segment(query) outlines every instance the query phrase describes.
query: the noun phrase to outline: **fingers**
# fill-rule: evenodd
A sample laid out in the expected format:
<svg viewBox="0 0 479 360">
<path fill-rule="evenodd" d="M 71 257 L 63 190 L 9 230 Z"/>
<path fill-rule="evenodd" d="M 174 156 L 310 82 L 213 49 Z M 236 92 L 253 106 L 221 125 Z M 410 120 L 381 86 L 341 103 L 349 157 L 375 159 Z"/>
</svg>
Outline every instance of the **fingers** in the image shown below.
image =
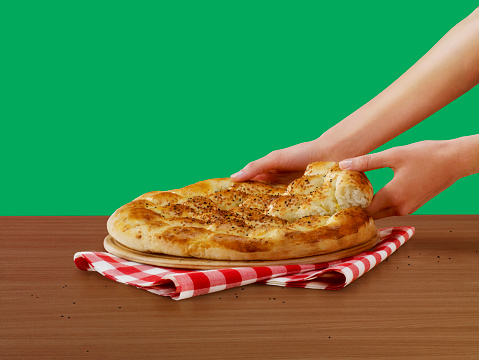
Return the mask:
<svg viewBox="0 0 479 360">
<path fill-rule="evenodd" d="M 361 172 L 373 170 L 385 167 L 389 167 L 389 156 L 391 155 L 389 151 L 387 150 L 377 153 L 369 154 L 353 158 L 346 159 L 340 162 L 339 166 L 341 170 L 348 170 L 361 171 Z"/>
<path fill-rule="evenodd" d="M 384 209 L 376 213 L 370 215 L 374 220 L 378 220 L 384 218 L 392 216 L 398 216 L 397 209 L 393 207 L 389 207 L 391 208 Z"/>
<path fill-rule="evenodd" d="M 236 173 L 231 175 L 231 179 L 238 182 L 243 181 L 249 180 L 253 178 L 259 174 L 263 173 L 278 167 L 280 160 L 280 156 L 279 151 L 274 151 L 269 154 L 263 157 L 246 165 L 243 169 Z"/>
<path fill-rule="evenodd" d="M 282 173 L 270 172 L 266 172 L 258 175 L 251 179 L 254 180 L 263 181 L 268 182 L 284 184 L 288 184 L 292 182 L 294 180 L 302 176 L 303 176 L 304 172 L 292 172 Z"/>
<path fill-rule="evenodd" d="M 370 216 L 371 216 L 383 210 L 395 205 L 394 197 L 394 193 L 392 189 L 390 183 L 388 183 L 374 195 L 373 199 L 371 203 L 367 209 L 366 209 Z"/>
<path fill-rule="evenodd" d="M 399 182 L 393 179 L 375 194 L 370 205 L 366 210 L 369 215 L 375 220 L 390 216 L 402 216 L 410 213 L 411 208 L 408 202 L 408 197 L 406 193 Z"/>
<path fill-rule="evenodd" d="M 302 171 L 303 173 L 308 164 L 315 161 L 321 157 L 320 151 L 321 149 L 315 141 L 309 141 L 286 148 L 274 151 L 263 157 L 246 165 L 242 170 L 235 174 L 231 175 L 231 179 L 235 181 L 244 181 L 252 179 L 261 174 L 272 173 L 292 173 Z"/>
</svg>

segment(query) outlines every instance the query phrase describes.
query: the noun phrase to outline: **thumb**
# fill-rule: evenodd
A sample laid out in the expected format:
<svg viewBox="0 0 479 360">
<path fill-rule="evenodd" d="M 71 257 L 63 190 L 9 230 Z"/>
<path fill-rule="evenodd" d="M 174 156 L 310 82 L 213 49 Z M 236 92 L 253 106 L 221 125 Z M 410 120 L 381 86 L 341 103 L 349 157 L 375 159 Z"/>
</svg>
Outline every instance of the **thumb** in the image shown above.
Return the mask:
<svg viewBox="0 0 479 360">
<path fill-rule="evenodd" d="M 341 170 L 348 170 L 361 171 L 361 172 L 373 170 L 386 167 L 389 167 L 387 159 L 387 150 L 382 152 L 371 154 L 369 154 L 353 158 L 346 159 L 339 162 L 339 166 Z"/>
</svg>

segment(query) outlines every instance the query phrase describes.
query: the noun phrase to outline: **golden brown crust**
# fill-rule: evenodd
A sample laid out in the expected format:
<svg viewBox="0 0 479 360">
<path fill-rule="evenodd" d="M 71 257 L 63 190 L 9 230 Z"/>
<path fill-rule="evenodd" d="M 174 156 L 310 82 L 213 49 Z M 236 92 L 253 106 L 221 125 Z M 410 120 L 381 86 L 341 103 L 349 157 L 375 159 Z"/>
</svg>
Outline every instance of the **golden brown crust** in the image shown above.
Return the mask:
<svg viewBox="0 0 479 360">
<path fill-rule="evenodd" d="M 178 256 L 222 260 L 275 260 L 311 256 L 333 252 L 359 245 L 371 239 L 378 232 L 373 222 L 362 207 L 368 206 L 372 198 L 372 187 L 364 174 L 352 171 L 341 171 L 336 163 L 320 163 L 309 164 L 304 176 L 287 186 L 253 181 L 235 183 L 228 179 L 211 179 L 171 191 L 155 191 L 147 193 L 118 209 L 109 219 L 107 225 L 110 235 L 126 246 L 140 251 L 166 254 Z"/>
<path fill-rule="evenodd" d="M 246 193 L 239 191 L 228 189 L 226 190 L 222 190 L 214 193 L 208 196 L 207 198 L 215 203 L 220 209 L 225 210 L 229 210 L 243 203 L 248 196 Z"/>
</svg>

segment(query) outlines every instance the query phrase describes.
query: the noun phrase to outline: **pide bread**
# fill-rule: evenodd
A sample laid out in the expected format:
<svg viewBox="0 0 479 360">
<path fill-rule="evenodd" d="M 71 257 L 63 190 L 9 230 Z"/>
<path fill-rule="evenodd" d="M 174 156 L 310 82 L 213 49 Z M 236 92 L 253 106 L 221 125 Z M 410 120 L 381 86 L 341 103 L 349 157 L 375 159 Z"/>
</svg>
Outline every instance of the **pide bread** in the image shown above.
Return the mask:
<svg viewBox="0 0 479 360">
<path fill-rule="evenodd" d="M 107 223 L 108 232 L 117 241 L 130 248 L 138 251 L 204 259 L 225 260 L 271 260 L 290 259 L 325 254 L 354 247 L 368 241 L 378 233 L 374 223 L 364 209 L 371 203 L 373 195 L 372 185 L 364 174 L 356 171 L 342 171 L 335 162 L 317 162 L 309 165 L 303 176 L 287 186 L 256 181 L 234 182 L 228 178 L 204 180 L 180 189 L 168 191 L 154 191 L 144 194 L 116 210 Z"/>
</svg>

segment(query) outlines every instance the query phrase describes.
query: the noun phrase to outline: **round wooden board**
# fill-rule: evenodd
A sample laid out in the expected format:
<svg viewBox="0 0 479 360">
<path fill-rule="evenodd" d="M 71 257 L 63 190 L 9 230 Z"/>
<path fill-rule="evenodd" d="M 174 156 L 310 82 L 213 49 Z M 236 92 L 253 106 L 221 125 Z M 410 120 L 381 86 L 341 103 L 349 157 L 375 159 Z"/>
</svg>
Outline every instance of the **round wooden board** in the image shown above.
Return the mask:
<svg viewBox="0 0 479 360">
<path fill-rule="evenodd" d="M 265 261 L 266 260 L 253 261 L 210 260 L 206 259 L 192 258 L 173 256 L 164 254 L 144 253 L 127 247 L 117 241 L 108 234 L 104 240 L 104 247 L 109 253 L 128 260 L 150 265 L 175 268 L 204 270 L 225 268 L 263 266 L 307 264 L 320 263 L 332 261 L 356 255 L 370 249 L 380 241 L 379 233 L 367 242 L 355 247 L 327 254 L 300 258 Z"/>
</svg>

